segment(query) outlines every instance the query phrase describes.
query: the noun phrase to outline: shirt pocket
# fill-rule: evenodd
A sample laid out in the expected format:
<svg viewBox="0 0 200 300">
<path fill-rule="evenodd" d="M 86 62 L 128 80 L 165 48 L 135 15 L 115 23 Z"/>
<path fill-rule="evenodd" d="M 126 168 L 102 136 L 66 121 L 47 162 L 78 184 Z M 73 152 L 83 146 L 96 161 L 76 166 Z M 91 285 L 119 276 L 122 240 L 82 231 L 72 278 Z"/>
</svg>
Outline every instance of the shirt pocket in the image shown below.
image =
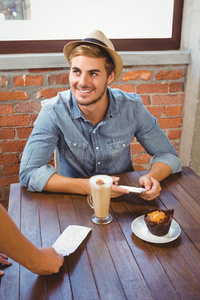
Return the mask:
<svg viewBox="0 0 200 300">
<path fill-rule="evenodd" d="M 113 160 L 122 159 L 130 159 L 130 145 L 134 137 L 135 136 L 122 136 L 124 137 L 119 137 L 116 139 L 109 140 L 108 143 L 110 151 L 110 158 L 113 162 Z"/>
<path fill-rule="evenodd" d="M 69 143 L 68 141 L 68 146 L 66 150 L 62 151 L 62 152 L 66 158 L 66 159 L 71 160 L 73 160 L 79 163 L 80 165 L 85 166 L 86 160 L 86 155 L 88 147 L 88 144 L 86 143 L 74 141 L 70 141 Z"/>
</svg>

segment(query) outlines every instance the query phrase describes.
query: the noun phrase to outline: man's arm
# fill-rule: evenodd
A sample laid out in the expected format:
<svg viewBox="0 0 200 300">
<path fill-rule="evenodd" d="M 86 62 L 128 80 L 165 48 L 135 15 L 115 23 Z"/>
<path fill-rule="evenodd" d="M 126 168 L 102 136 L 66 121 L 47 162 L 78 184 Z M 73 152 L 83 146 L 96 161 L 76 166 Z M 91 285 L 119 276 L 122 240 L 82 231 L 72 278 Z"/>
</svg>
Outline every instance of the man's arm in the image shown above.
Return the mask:
<svg viewBox="0 0 200 300">
<path fill-rule="evenodd" d="M 89 179 L 80 178 L 71 178 L 62 176 L 56 173 L 52 175 L 52 176 L 48 181 L 44 188 L 45 191 L 48 191 L 58 193 L 67 193 L 78 194 L 87 195 L 91 193 L 91 191 L 89 183 Z M 122 188 L 118 187 L 118 181 L 121 179 L 118 177 L 112 176 L 113 180 L 113 183 L 111 196 L 112 198 L 121 196 L 122 195 L 126 193 L 130 192 Z"/>
<path fill-rule="evenodd" d="M 37 274 L 44 275 L 58 272 L 64 261 L 64 258 L 59 254 L 51 247 L 47 248 L 42 248 L 40 249 L 36 247 L 28 240 L 24 236 L 17 227 L 4 208 L 0 204 L 0 251 L 27 268 L 31 271 Z M 6 256 L 1 254 L 0 255 L 0 263 L 5 263 L 8 265 L 11 263 L 6 263 Z M 0 271 L 0 275 L 4 275 L 4 271 Z"/>
<path fill-rule="evenodd" d="M 159 182 L 161 181 L 170 175 L 172 171 L 170 167 L 166 164 L 161 162 L 158 162 L 154 163 L 151 167 L 150 172 L 149 170 L 148 176 L 152 177 L 158 181 Z"/>
<path fill-rule="evenodd" d="M 174 147 L 167 136 L 161 128 L 157 121 L 155 117 L 151 115 L 148 111 L 143 105 L 139 105 L 137 112 L 138 124 L 137 131 L 135 135 L 137 139 L 144 148 L 148 154 L 152 155 L 151 162 L 151 168 L 148 174 L 141 177 L 139 181 L 139 184 L 147 189 L 148 191 L 141 194 L 141 197 L 146 200 L 152 200 L 159 196 L 161 189 L 159 182 L 161 181 L 172 173 L 181 172 L 181 163 L 176 151 Z"/>
<path fill-rule="evenodd" d="M 89 179 L 79 178 L 72 178 L 63 176 L 58 174 L 59 173 L 54 173 L 47 182 L 47 183 L 44 188 L 44 191 L 47 191 L 57 193 L 64 193 L 81 194 L 86 195 L 90 193 L 90 190 Z"/>
</svg>

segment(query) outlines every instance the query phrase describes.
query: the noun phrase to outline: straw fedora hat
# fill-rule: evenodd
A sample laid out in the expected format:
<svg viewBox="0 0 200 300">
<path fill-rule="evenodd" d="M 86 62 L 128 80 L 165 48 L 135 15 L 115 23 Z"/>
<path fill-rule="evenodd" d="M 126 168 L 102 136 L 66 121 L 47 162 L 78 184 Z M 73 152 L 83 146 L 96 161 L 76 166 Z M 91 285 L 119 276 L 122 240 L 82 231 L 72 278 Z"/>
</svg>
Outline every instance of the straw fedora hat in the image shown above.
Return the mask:
<svg viewBox="0 0 200 300">
<path fill-rule="evenodd" d="M 117 80 L 121 74 L 122 73 L 123 65 L 122 59 L 120 55 L 116 52 L 114 47 L 110 40 L 104 35 L 104 33 L 99 30 L 94 30 L 96 31 L 91 32 L 86 38 L 80 41 L 74 41 L 69 43 L 65 45 L 63 51 L 65 58 L 69 64 L 68 58 L 72 50 L 77 46 L 81 44 L 89 43 L 97 45 L 103 48 L 111 57 L 112 58 L 115 65 L 115 76 L 114 80 Z"/>
</svg>

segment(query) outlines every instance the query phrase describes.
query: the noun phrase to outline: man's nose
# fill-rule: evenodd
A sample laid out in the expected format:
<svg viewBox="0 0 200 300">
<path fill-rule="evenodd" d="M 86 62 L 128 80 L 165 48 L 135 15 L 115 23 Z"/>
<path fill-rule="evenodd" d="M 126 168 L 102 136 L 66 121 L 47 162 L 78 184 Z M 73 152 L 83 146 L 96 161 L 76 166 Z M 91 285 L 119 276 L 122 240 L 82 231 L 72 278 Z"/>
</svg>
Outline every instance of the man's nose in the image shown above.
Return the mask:
<svg viewBox="0 0 200 300">
<path fill-rule="evenodd" d="M 79 79 L 79 84 L 82 86 L 86 86 L 88 83 L 88 75 L 86 74 L 81 74 L 81 77 Z"/>
</svg>

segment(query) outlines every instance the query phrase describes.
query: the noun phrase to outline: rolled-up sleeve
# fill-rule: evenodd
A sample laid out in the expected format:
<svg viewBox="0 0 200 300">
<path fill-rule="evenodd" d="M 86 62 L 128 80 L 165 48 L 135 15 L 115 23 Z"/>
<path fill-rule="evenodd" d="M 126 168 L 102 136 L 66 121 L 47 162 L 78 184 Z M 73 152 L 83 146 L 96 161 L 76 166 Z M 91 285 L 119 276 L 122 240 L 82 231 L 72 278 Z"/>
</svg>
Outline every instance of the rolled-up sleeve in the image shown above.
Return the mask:
<svg viewBox="0 0 200 300">
<path fill-rule="evenodd" d="M 33 192 L 38 191 L 36 192 L 41 192 L 44 188 L 47 182 L 52 175 L 56 173 L 55 167 L 54 169 L 51 165 L 45 165 L 36 170 L 31 177 L 29 182 L 28 189 L 29 191 Z"/>
<path fill-rule="evenodd" d="M 156 162 L 162 162 L 166 164 L 171 168 L 172 172 L 172 174 L 174 173 L 181 172 L 182 168 L 181 166 L 181 162 L 179 158 L 175 155 L 170 153 L 166 153 L 168 154 L 158 155 L 156 157 L 156 155 L 152 157 L 150 163 L 151 165 L 155 163 Z"/>
</svg>

